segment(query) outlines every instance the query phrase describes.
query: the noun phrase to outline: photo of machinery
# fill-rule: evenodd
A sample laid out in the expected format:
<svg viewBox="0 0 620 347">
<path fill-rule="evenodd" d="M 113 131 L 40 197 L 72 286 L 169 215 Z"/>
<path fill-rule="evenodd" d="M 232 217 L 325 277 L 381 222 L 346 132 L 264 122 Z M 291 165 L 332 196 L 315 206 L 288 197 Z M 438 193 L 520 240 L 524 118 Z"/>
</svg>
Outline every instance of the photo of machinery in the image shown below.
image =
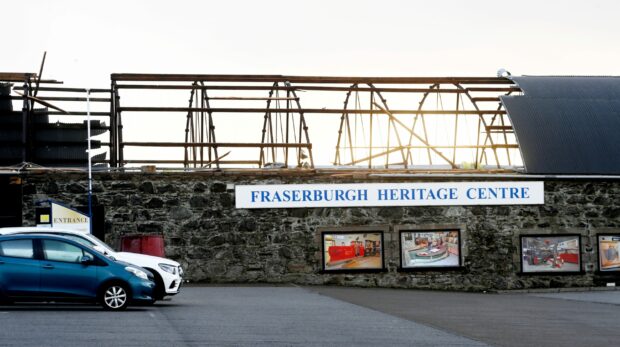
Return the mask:
<svg viewBox="0 0 620 347">
<path fill-rule="evenodd" d="M 326 232 L 322 234 L 323 238 L 323 246 L 324 260 L 323 267 L 325 271 L 334 270 L 379 270 L 383 269 L 382 232 L 367 232 L 363 233 L 349 232 Z"/>
<path fill-rule="evenodd" d="M 572 235 L 550 236 L 546 236 L 521 236 L 521 243 L 522 255 L 521 260 L 523 273 L 533 273 L 544 272 L 548 273 L 563 272 L 581 272 L 580 243 L 579 235 Z"/>
<path fill-rule="evenodd" d="M 600 271 L 620 271 L 620 234 L 613 235 L 598 235 L 598 245 L 599 263 L 599 267 Z"/>
<path fill-rule="evenodd" d="M 460 230 L 434 230 L 432 231 L 400 231 L 401 249 L 401 265 L 403 269 L 410 268 L 439 267 L 460 267 Z"/>
</svg>

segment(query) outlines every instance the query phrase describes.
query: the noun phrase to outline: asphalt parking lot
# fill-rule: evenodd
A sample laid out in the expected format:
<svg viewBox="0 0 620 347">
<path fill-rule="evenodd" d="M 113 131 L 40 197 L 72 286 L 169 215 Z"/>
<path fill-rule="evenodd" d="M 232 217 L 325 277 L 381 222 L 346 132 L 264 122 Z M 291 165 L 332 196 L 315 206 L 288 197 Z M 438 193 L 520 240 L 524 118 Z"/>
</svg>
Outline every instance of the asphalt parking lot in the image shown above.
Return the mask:
<svg viewBox="0 0 620 347">
<path fill-rule="evenodd" d="M 0 306 L 0 345 L 31 346 L 81 346 L 85 345 L 126 346 L 236 346 L 240 345 L 287 346 L 293 345 L 308 346 L 398 345 L 407 346 L 513 346 L 566 345 L 577 346 L 616 345 L 620 339 L 620 291 L 565 293 L 514 294 L 485 294 L 331 287 L 261 286 L 193 286 L 184 288 L 181 294 L 169 301 L 164 301 L 153 306 L 131 307 L 125 312 L 106 312 L 95 306 L 60 304 L 37 304 Z"/>
</svg>

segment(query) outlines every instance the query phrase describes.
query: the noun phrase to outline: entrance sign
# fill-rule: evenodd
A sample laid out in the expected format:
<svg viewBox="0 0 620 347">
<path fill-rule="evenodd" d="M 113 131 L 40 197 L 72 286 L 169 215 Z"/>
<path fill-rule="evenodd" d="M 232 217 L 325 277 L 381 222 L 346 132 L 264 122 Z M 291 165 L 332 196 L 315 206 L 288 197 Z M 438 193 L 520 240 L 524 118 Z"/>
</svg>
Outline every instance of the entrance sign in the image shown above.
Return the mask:
<svg viewBox="0 0 620 347">
<path fill-rule="evenodd" d="M 51 227 L 60 227 L 64 229 L 74 230 L 85 233 L 90 233 L 90 219 L 87 215 L 57 203 L 51 201 Z"/>
<path fill-rule="evenodd" d="M 381 183 L 359 184 L 314 184 L 274 185 L 240 185 L 235 187 L 236 208 L 292 208 L 315 207 L 352 207 L 375 206 L 444 206 L 467 205 L 527 205 L 544 204 L 544 182 L 540 181 L 503 182 L 440 182 L 418 183 Z"/>
</svg>

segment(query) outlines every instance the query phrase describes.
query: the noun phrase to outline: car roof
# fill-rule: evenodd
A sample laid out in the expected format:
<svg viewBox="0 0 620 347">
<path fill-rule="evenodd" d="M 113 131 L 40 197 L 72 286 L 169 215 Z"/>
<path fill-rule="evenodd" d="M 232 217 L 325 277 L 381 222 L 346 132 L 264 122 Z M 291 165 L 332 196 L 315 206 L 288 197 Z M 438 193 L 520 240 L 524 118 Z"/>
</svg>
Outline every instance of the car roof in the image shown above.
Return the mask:
<svg viewBox="0 0 620 347">
<path fill-rule="evenodd" d="M 0 235 L 0 241 L 16 239 L 51 239 L 55 240 L 70 241 L 71 243 L 80 244 L 68 238 L 67 238 L 60 235 L 56 235 L 47 233 L 38 233 L 36 234 L 16 234 Z"/>
<path fill-rule="evenodd" d="M 19 233 L 47 233 L 51 234 L 58 233 L 64 233 L 78 235 L 84 235 L 85 233 L 79 231 L 67 229 L 58 228 L 40 227 L 8 227 L 4 228 L 0 228 L 0 235 L 7 235 Z"/>
</svg>

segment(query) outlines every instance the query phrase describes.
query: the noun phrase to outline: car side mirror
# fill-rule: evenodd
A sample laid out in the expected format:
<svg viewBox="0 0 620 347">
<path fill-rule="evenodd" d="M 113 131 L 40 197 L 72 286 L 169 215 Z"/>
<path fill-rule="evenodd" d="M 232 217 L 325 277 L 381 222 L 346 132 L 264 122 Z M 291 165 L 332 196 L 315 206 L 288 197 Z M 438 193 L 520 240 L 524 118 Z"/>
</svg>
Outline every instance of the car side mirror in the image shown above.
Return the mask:
<svg viewBox="0 0 620 347">
<path fill-rule="evenodd" d="M 94 262 L 94 258 L 92 256 L 88 255 L 84 255 L 80 258 L 80 262 L 84 265 L 88 265 Z"/>
</svg>

